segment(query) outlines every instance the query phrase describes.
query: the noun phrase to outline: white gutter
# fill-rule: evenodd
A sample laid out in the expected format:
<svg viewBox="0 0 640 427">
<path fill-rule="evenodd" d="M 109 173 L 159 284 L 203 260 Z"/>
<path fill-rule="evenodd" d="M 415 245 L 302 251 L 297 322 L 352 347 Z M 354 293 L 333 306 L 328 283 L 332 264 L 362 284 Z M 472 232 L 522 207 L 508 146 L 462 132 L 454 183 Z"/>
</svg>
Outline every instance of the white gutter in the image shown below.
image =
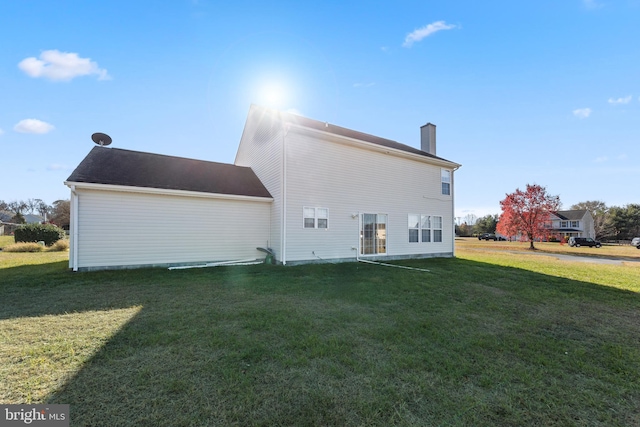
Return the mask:
<svg viewBox="0 0 640 427">
<path fill-rule="evenodd" d="M 454 172 L 458 170 L 462 166 L 460 165 L 456 166 L 451 172 L 451 192 L 452 214 L 452 219 L 455 219 L 455 194 L 454 196 L 455 190 L 455 185 Z M 452 256 L 454 257 L 456 256 L 455 239 L 455 220 L 454 220 L 453 224 L 452 243 Z"/>
<path fill-rule="evenodd" d="M 279 113 L 279 117 L 282 127 L 282 151 L 283 155 L 282 162 L 282 187 L 281 191 L 282 197 L 282 219 L 281 242 L 282 264 L 286 266 L 286 244 L 287 230 L 286 226 L 287 210 L 287 178 L 286 155 L 287 157 L 286 148 L 286 134 L 281 114 Z"/>
<path fill-rule="evenodd" d="M 221 199 L 264 202 L 272 202 L 274 198 L 270 197 L 249 196 L 217 193 L 209 193 L 193 191 L 144 187 L 127 186 L 123 185 L 104 184 L 77 182 L 65 181 L 64 184 L 70 187 L 75 187 L 82 189 L 109 191 L 165 195 L 176 196 Z"/>
<path fill-rule="evenodd" d="M 405 266 L 391 264 L 366 260 L 360 260 L 359 258 L 358 262 L 366 263 L 371 264 L 389 267 L 392 267 L 405 269 L 419 271 L 426 272 L 430 272 L 430 270 L 424 269 Z"/>
<path fill-rule="evenodd" d="M 201 268 L 223 266 L 231 266 L 254 265 L 261 264 L 264 262 L 255 259 L 256 258 L 237 260 L 217 262 L 195 265 L 179 266 L 169 267 L 168 270 L 178 270 L 196 268 Z"/>
<path fill-rule="evenodd" d="M 72 253 L 70 257 L 72 270 L 77 273 L 78 269 L 78 209 L 79 203 L 78 196 L 75 185 L 71 185 L 70 187 L 72 195 L 71 205 L 71 224 L 73 225 L 72 236 L 73 241 L 71 246 L 72 250 Z"/>
</svg>

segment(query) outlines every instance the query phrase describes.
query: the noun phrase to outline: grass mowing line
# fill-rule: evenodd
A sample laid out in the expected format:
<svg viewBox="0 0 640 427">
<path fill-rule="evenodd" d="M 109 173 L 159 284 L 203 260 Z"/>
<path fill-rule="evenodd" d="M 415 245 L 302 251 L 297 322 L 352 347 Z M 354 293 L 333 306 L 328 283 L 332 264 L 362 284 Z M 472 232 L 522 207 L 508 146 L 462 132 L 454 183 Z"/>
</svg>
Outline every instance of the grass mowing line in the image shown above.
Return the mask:
<svg viewBox="0 0 640 427">
<path fill-rule="evenodd" d="M 53 390 L 58 389 L 78 372 L 99 350 L 108 341 L 128 322 L 139 313 L 142 307 L 133 307 L 122 309 L 33 317 L 13 318 L 0 320 L 0 394 L 0 403 L 23 403 L 42 402 Z"/>
</svg>

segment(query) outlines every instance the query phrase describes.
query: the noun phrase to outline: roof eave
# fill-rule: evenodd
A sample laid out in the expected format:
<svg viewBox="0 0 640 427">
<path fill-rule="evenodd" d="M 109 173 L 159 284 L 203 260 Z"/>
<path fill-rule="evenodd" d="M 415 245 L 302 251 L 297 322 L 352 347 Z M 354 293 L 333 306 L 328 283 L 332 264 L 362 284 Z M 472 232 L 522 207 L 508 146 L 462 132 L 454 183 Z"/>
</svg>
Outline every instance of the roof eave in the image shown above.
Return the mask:
<svg viewBox="0 0 640 427">
<path fill-rule="evenodd" d="M 73 181 L 65 181 L 64 184 L 72 189 L 80 189 L 106 191 L 127 192 L 159 195 L 216 199 L 238 200 L 247 201 L 266 202 L 268 203 L 273 201 L 273 197 L 254 196 L 230 194 L 214 193 L 169 189 L 146 187 L 130 186 L 107 184 L 79 182 Z"/>
</svg>

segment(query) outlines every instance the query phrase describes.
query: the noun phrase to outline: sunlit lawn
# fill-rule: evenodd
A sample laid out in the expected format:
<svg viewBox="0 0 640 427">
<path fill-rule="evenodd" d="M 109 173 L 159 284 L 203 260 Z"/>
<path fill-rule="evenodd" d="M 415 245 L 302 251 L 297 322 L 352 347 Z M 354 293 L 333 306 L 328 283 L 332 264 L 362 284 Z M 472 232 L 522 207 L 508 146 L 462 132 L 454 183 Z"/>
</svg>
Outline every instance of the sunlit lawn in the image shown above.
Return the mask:
<svg viewBox="0 0 640 427">
<path fill-rule="evenodd" d="M 640 269 L 637 264 L 601 265 L 559 261 L 551 257 L 478 249 L 498 242 L 483 246 L 459 244 L 458 258 L 405 261 L 401 264 L 430 269 L 430 273 L 351 263 L 292 267 L 254 266 L 168 271 L 163 269 L 70 273 L 61 253 L 0 254 L 0 403 L 41 402 L 71 404 L 72 425 L 109 426 L 253 425 L 504 426 L 640 426 Z"/>
<path fill-rule="evenodd" d="M 534 244 L 536 249 L 541 252 L 565 254 L 572 255 L 610 257 L 623 257 L 640 260 L 640 250 L 628 244 L 623 245 L 615 244 L 604 244 L 601 248 L 589 247 L 571 247 L 567 244 L 562 244 L 555 242 L 535 242 Z M 487 241 L 481 241 L 476 238 L 456 238 L 457 248 L 480 249 L 491 249 L 520 250 L 524 251 L 529 250 L 529 242 Z"/>
</svg>

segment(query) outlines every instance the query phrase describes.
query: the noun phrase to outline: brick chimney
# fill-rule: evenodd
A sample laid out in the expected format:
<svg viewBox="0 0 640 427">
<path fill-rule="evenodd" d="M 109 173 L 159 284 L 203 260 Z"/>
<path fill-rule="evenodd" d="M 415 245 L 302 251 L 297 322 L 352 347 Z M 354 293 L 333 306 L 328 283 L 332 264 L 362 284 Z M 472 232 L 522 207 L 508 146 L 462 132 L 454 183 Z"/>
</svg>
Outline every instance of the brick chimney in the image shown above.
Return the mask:
<svg viewBox="0 0 640 427">
<path fill-rule="evenodd" d="M 436 156 L 436 125 L 428 123 L 421 127 L 421 150 Z"/>
</svg>

